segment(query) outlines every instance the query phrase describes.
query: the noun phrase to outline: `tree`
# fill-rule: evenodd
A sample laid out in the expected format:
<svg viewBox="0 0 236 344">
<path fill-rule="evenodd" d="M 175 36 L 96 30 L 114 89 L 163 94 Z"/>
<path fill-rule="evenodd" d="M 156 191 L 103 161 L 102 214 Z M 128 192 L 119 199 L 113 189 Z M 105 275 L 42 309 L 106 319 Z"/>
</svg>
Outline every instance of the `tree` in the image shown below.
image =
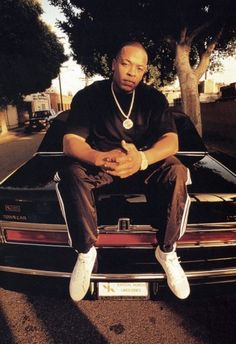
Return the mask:
<svg viewBox="0 0 236 344">
<path fill-rule="evenodd" d="M 174 75 L 177 74 L 180 83 L 183 109 L 192 119 L 201 134 L 201 122 L 200 105 L 198 91 L 198 84 L 201 77 L 209 67 L 214 69 L 219 66 L 220 58 L 231 55 L 235 52 L 236 40 L 236 0 L 168 0 L 160 2 L 155 0 L 111 0 L 107 1 L 103 0 L 98 1 L 92 0 L 51 0 L 52 4 L 59 6 L 64 12 L 66 20 L 60 24 L 64 32 L 68 34 L 73 52 L 73 56 L 82 67 L 85 73 L 89 76 L 98 73 L 105 76 L 109 75 L 107 67 L 118 45 L 124 41 L 136 39 L 142 42 L 149 52 L 153 66 L 157 67 L 160 84 L 173 80 Z"/>
<path fill-rule="evenodd" d="M 64 53 L 63 47 L 56 36 L 50 29 L 41 19 L 42 9 L 38 2 L 33 0 L 2 0 L 0 3 L 0 44 L 1 48 L 0 61 L 0 106 L 4 106 L 9 103 L 16 102 L 23 96 L 31 93 L 43 91 L 51 85 L 51 80 L 55 78 L 59 73 L 60 65 L 67 59 Z"/>
</svg>

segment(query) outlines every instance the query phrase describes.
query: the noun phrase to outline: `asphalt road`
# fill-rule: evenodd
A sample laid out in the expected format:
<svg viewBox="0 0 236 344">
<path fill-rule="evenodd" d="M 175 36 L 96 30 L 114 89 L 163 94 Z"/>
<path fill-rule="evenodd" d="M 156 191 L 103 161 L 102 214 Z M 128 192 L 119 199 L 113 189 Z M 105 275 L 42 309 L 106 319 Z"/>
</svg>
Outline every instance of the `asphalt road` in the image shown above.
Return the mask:
<svg viewBox="0 0 236 344">
<path fill-rule="evenodd" d="M 29 135 L 24 134 L 23 128 L 18 130 L 11 131 L 7 134 L 0 136 L 0 160 L 1 164 L 0 173 L 0 180 L 1 180 L 30 158 L 37 150 L 44 136 L 45 132 L 33 133 Z"/>
<path fill-rule="evenodd" d="M 39 278 L 35 277 L 13 276 L 1 273 L 0 278 L 0 344 L 86 344 L 108 343 L 115 344 L 160 344 L 234 344 L 236 336 L 236 290 L 232 287 L 215 286 L 207 287 L 193 287 L 189 299 L 182 301 L 177 299 L 167 290 L 161 291 L 156 301 L 138 301 L 110 300 L 82 301 L 77 305 L 73 304 L 68 296 L 68 280 Z M 19 131 L 0 139 L 0 158 L 1 164 L 0 179 L 2 179 L 9 173 L 29 158 L 37 149 L 43 137 L 43 132 L 26 136 Z"/>
</svg>

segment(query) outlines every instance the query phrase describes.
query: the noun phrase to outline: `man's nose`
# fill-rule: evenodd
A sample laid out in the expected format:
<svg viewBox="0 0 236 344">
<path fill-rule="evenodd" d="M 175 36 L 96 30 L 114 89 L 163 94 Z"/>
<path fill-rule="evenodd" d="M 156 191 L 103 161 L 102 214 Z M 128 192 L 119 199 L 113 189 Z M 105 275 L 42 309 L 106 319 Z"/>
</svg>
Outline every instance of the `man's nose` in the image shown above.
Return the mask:
<svg viewBox="0 0 236 344">
<path fill-rule="evenodd" d="M 134 66 L 130 66 L 129 70 L 128 71 L 128 75 L 132 76 L 132 77 L 136 75 L 136 67 Z"/>
</svg>

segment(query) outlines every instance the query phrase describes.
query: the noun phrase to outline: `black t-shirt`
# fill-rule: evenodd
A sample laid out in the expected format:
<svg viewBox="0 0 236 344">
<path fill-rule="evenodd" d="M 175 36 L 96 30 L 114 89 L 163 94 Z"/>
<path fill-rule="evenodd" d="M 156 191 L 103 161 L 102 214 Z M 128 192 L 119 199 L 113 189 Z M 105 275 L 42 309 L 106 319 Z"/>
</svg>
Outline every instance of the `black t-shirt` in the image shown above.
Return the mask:
<svg viewBox="0 0 236 344">
<path fill-rule="evenodd" d="M 72 101 L 70 114 L 68 119 L 66 133 L 76 134 L 84 138 L 94 148 L 101 151 L 107 151 L 121 146 L 121 139 L 129 143 L 133 143 L 138 149 L 145 149 L 152 146 L 162 135 L 168 132 L 177 132 L 172 114 L 168 108 L 168 104 L 164 95 L 155 89 L 142 83 L 136 88 L 134 102 L 130 118 L 134 124 L 131 129 L 125 129 L 122 124 L 125 118 L 121 113 L 116 104 L 111 91 L 111 80 L 98 81 L 78 92 L 74 97 Z M 120 93 L 115 94 L 123 111 L 127 115 L 133 94 Z"/>
</svg>

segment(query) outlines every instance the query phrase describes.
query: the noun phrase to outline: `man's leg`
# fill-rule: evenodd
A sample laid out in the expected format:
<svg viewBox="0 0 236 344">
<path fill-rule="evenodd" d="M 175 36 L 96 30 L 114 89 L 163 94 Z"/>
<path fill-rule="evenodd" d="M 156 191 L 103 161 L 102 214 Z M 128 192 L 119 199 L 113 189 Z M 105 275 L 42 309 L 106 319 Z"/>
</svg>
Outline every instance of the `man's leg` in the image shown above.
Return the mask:
<svg viewBox="0 0 236 344">
<path fill-rule="evenodd" d="M 112 177 L 111 177 L 99 169 L 86 164 L 73 163 L 68 166 L 58 173 L 55 179 L 57 182 L 56 189 L 61 208 L 68 230 L 71 245 L 79 254 L 71 276 L 70 285 L 69 289 L 71 298 L 75 301 L 81 300 L 87 293 L 90 283 L 90 278 L 96 259 L 96 250 L 94 246 L 97 239 L 97 216 L 93 193 L 93 189 L 112 182 Z"/>
<path fill-rule="evenodd" d="M 176 246 L 176 242 L 184 233 L 186 228 L 188 212 L 190 203 L 190 199 L 187 192 L 187 185 L 191 182 L 188 169 L 175 157 L 171 157 L 164 160 L 163 163 L 158 166 L 146 180 L 147 186 L 147 199 L 153 214 L 155 214 L 154 220 L 154 224 L 158 229 L 158 246 L 156 252 L 156 258 L 162 266 L 166 273 L 168 285 L 176 296 L 180 298 L 186 298 L 189 294 L 190 291 L 188 282 L 183 270 L 180 265 L 175 250 Z"/>
</svg>

